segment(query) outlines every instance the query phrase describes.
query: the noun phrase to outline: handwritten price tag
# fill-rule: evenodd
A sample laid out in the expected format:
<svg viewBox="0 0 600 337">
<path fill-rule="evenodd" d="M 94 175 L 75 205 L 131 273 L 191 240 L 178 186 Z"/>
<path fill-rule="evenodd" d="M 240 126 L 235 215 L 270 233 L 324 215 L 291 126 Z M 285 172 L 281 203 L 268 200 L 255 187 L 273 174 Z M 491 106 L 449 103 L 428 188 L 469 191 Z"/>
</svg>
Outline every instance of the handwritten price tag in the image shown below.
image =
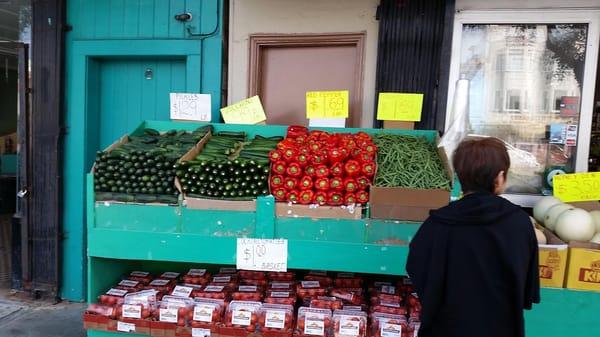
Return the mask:
<svg viewBox="0 0 600 337">
<path fill-rule="evenodd" d="M 311 119 L 340 118 L 347 118 L 349 114 L 349 91 L 312 91 L 306 93 L 306 104 L 307 118 Z"/>
<path fill-rule="evenodd" d="M 258 239 L 238 238 L 237 241 L 236 267 L 239 269 L 261 271 L 268 271 L 283 272 L 287 271 L 288 243 L 286 239 Z"/>
<path fill-rule="evenodd" d="M 258 96 L 253 96 L 253 97 L 246 99 L 221 109 L 221 113 L 225 122 L 229 124 L 256 124 L 266 120 L 266 116 L 260 100 Z"/>
<path fill-rule="evenodd" d="M 570 202 L 587 201 L 600 200 L 600 172 L 591 172 L 589 173 L 580 173 L 555 175 L 553 178 L 553 186 L 554 196 L 564 202 Z"/>
<path fill-rule="evenodd" d="M 135 324 L 118 321 L 117 324 L 117 331 L 129 333 L 130 332 L 135 332 Z"/>
<path fill-rule="evenodd" d="M 421 117 L 423 101 L 423 94 L 409 93 L 380 93 L 378 101 L 377 116 L 377 120 L 400 121 L 420 121 Z"/>
<path fill-rule="evenodd" d="M 183 93 L 170 93 L 170 118 L 176 120 L 186 120 L 211 122 L 211 95 L 207 94 Z"/>
</svg>

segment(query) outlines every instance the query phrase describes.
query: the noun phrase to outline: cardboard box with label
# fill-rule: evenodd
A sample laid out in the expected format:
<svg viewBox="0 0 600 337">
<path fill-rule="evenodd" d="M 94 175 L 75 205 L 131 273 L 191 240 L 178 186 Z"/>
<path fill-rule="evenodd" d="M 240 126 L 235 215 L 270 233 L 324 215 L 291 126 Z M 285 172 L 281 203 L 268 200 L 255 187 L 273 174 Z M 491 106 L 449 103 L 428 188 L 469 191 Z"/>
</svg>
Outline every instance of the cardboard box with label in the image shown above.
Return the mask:
<svg viewBox="0 0 600 337">
<path fill-rule="evenodd" d="M 600 244 L 585 242 L 569 242 L 569 254 L 567 270 L 567 277 L 565 287 L 571 289 L 600 291 Z M 588 202 L 575 202 L 570 204 L 588 211 L 600 210 L 600 202 L 596 201 L 590 201 Z"/>
<path fill-rule="evenodd" d="M 431 210 L 440 208 L 448 204 L 450 200 L 451 191 L 442 189 L 420 189 L 396 187 L 379 187 L 371 186 L 370 193 L 370 213 L 372 218 L 379 219 L 389 219 L 413 221 L 422 221 L 426 220 Z M 437 150 L 449 179 L 453 182 L 453 174 L 450 168 L 446 154 L 443 148 L 437 147 Z M 439 138 L 436 138 L 436 144 L 439 144 Z"/>
<path fill-rule="evenodd" d="M 341 206 L 326 206 L 306 205 L 294 204 L 283 202 L 277 202 L 275 209 L 277 217 L 291 217 L 295 218 L 300 217 L 306 217 L 316 219 L 330 218 L 335 219 L 352 219 L 357 220 L 362 218 L 362 208 L 359 204 L 353 207 Z"/>
<path fill-rule="evenodd" d="M 568 246 L 565 242 L 561 240 L 553 233 L 547 229 L 543 227 L 544 234 L 547 239 L 547 244 L 539 245 L 539 269 L 540 285 L 543 287 L 563 288 L 566 273 L 568 256 Z"/>
<path fill-rule="evenodd" d="M 572 289 L 600 291 L 600 244 L 580 242 L 571 242 L 569 245 L 569 257 L 566 287 Z"/>
</svg>

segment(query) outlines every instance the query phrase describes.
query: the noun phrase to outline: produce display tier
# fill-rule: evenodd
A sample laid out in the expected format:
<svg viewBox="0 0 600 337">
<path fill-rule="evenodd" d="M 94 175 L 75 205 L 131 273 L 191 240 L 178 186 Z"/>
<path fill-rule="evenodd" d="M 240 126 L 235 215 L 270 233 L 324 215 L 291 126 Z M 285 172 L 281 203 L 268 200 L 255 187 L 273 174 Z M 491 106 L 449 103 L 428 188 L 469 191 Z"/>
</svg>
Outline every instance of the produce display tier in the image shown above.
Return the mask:
<svg viewBox="0 0 600 337">
<path fill-rule="evenodd" d="M 236 241 L 237 237 L 264 238 L 284 238 L 288 240 L 288 269 L 316 269 L 390 275 L 404 275 L 409 242 L 420 225 L 416 223 L 369 219 L 320 219 L 276 216 L 274 199 L 270 197 L 258 197 L 255 211 L 190 210 L 180 203 L 176 205 L 128 204 L 113 202 L 95 202 L 94 197 L 94 181 L 91 173 L 86 180 L 88 301 L 92 302 L 122 275 L 132 270 L 164 271 L 214 265 L 235 265 Z M 542 303 L 526 314 L 527 336 L 600 336 L 600 327 L 596 324 L 600 305 L 600 293 L 555 289 L 542 289 Z M 275 136 L 285 134 L 286 126 L 249 126 L 214 124 L 216 131 L 245 131 L 250 135 Z M 140 128 L 193 130 L 203 124 L 197 123 L 145 122 Z M 433 140 L 437 134 L 432 131 L 403 131 L 385 130 L 392 133 L 399 132 L 425 136 Z M 89 330 L 88 337 L 120 336 L 124 334 Z M 369 133 L 382 131 L 364 129 Z M 352 132 L 361 129 L 343 129 Z"/>
<path fill-rule="evenodd" d="M 600 336 L 600 327 L 597 323 L 598 313 L 600 310 L 600 293 L 566 290 L 568 289 L 542 289 L 542 303 L 535 306 L 533 311 L 526 311 L 525 315 L 526 325 L 526 335 L 529 337 Z M 123 336 L 123 333 L 116 333 L 88 330 L 88 337 L 112 337 Z M 127 334 L 130 336 L 144 336 L 142 335 Z M 469 308 L 463 308 L 465 311 Z"/>
<path fill-rule="evenodd" d="M 284 217 L 275 217 L 275 200 L 271 196 L 258 198 L 256 212 L 195 210 L 180 206 L 126 204 L 111 202 L 91 202 L 88 206 L 88 256 L 117 259 L 220 264 L 235 264 L 236 239 L 240 237 L 261 238 L 288 238 L 288 267 L 294 269 L 315 269 L 396 275 L 405 275 L 405 262 L 408 250 L 406 245 L 388 245 L 381 242 L 409 242 L 418 227 L 418 223 L 365 219 L 358 220 L 340 219 L 319 219 Z M 88 197 L 93 200 L 93 179 L 91 174 L 88 178 Z"/>
</svg>

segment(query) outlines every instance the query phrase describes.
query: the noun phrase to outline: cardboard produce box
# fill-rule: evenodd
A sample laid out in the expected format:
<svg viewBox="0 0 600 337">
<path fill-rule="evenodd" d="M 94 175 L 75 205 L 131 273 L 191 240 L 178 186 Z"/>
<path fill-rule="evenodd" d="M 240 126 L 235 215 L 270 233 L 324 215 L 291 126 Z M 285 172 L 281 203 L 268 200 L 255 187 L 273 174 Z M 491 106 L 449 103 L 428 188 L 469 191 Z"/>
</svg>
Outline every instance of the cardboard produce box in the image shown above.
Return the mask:
<svg viewBox="0 0 600 337">
<path fill-rule="evenodd" d="M 151 321 L 150 324 L 150 336 L 155 337 L 174 337 L 176 336 L 176 332 L 177 326 L 175 323 L 171 323 L 156 321 Z"/>
<path fill-rule="evenodd" d="M 178 190 L 183 196 L 183 205 L 189 209 L 208 210 L 238 211 L 255 212 L 256 210 L 256 200 L 241 201 L 237 200 L 226 200 L 192 197 L 183 192 L 179 178 L 175 177 L 175 185 Z M 189 161 L 195 159 L 202 151 L 207 142 L 209 141 L 212 134 L 209 132 L 202 140 L 182 157 L 177 161 L 180 162 Z"/>
<path fill-rule="evenodd" d="M 110 331 L 116 331 L 117 321 L 113 320 L 108 317 L 94 314 L 86 313 L 83 314 L 83 328 L 86 330 Z"/>
<path fill-rule="evenodd" d="M 175 205 L 173 204 L 169 204 L 158 201 L 143 203 L 138 202 L 134 201 L 129 201 L 115 200 L 109 199 L 111 200 L 98 200 L 95 202 L 125 203 L 123 204 L 138 204 L 160 206 L 164 206 Z M 129 136 L 124 134 L 120 139 L 116 141 L 105 149 L 102 151 L 109 153 L 120 146 L 129 142 Z M 197 146 L 210 135 L 210 131 L 195 145 Z M 93 164 L 91 171 L 92 174 L 95 174 L 96 168 L 96 163 Z M 95 195 L 97 196 L 104 193 L 109 193 L 107 192 L 99 192 L 95 191 Z M 123 195 L 128 195 L 132 196 L 135 194 L 131 194 L 117 193 Z M 142 193 L 137 195 L 143 195 Z"/>
<path fill-rule="evenodd" d="M 370 213 L 372 218 L 381 219 L 389 219 L 413 221 L 424 221 L 428 217 L 431 210 L 437 209 L 447 205 L 450 200 L 451 191 L 442 189 L 420 189 L 397 187 L 382 187 L 370 186 Z M 453 181 L 453 174 L 450 168 L 446 154 L 443 148 L 436 147 L 439 156 L 445 169 L 447 175 L 451 182 Z M 439 144 L 439 138 L 436 138 L 436 144 Z"/>
<path fill-rule="evenodd" d="M 600 244 L 596 244 L 587 242 L 569 242 L 569 257 L 566 287 L 572 289 L 600 291 Z"/>
<path fill-rule="evenodd" d="M 600 291 L 600 244 L 585 242 L 577 242 L 571 241 L 569 244 L 569 254 L 565 287 L 571 289 Z M 584 209 L 588 211 L 600 210 L 600 201 L 587 201 L 585 202 L 574 202 L 568 203 L 576 207 Z"/>
<path fill-rule="evenodd" d="M 275 209 L 276 216 L 281 217 L 305 217 L 317 219 L 329 218 L 338 219 L 361 219 L 362 215 L 362 208 L 359 204 L 353 207 L 341 206 L 325 206 L 309 205 L 293 204 L 285 202 L 277 202 Z"/>
<path fill-rule="evenodd" d="M 413 130 L 415 122 L 399 121 L 384 121 L 383 124 L 383 128 L 386 129 L 396 129 Z"/>
<path fill-rule="evenodd" d="M 544 227 L 543 232 L 547 239 L 547 244 L 539 245 L 539 268 L 540 286 L 547 287 L 562 288 L 564 284 L 566 274 L 568 254 L 568 246 L 565 242 L 561 240 L 553 233 Z"/>
</svg>

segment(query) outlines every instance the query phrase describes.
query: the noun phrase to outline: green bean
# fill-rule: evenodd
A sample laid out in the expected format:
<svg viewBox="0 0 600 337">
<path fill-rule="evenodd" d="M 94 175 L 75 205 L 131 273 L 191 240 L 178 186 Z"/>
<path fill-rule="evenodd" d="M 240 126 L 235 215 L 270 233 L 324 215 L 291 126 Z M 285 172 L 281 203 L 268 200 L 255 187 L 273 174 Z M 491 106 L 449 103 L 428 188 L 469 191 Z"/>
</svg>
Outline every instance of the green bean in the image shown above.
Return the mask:
<svg viewBox="0 0 600 337">
<path fill-rule="evenodd" d="M 423 137 L 404 135 L 380 134 L 374 136 L 374 142 L 378 148 L 378 152 L 377 163 L 378 167 L 377 174 L 374 180 L 374 185 L 381 187 L 398 187 L 428 189 L 450 189 L 450 181 L 447 176 L 445 169 L 438 154 L 434 144 Z"/>
</svg>

